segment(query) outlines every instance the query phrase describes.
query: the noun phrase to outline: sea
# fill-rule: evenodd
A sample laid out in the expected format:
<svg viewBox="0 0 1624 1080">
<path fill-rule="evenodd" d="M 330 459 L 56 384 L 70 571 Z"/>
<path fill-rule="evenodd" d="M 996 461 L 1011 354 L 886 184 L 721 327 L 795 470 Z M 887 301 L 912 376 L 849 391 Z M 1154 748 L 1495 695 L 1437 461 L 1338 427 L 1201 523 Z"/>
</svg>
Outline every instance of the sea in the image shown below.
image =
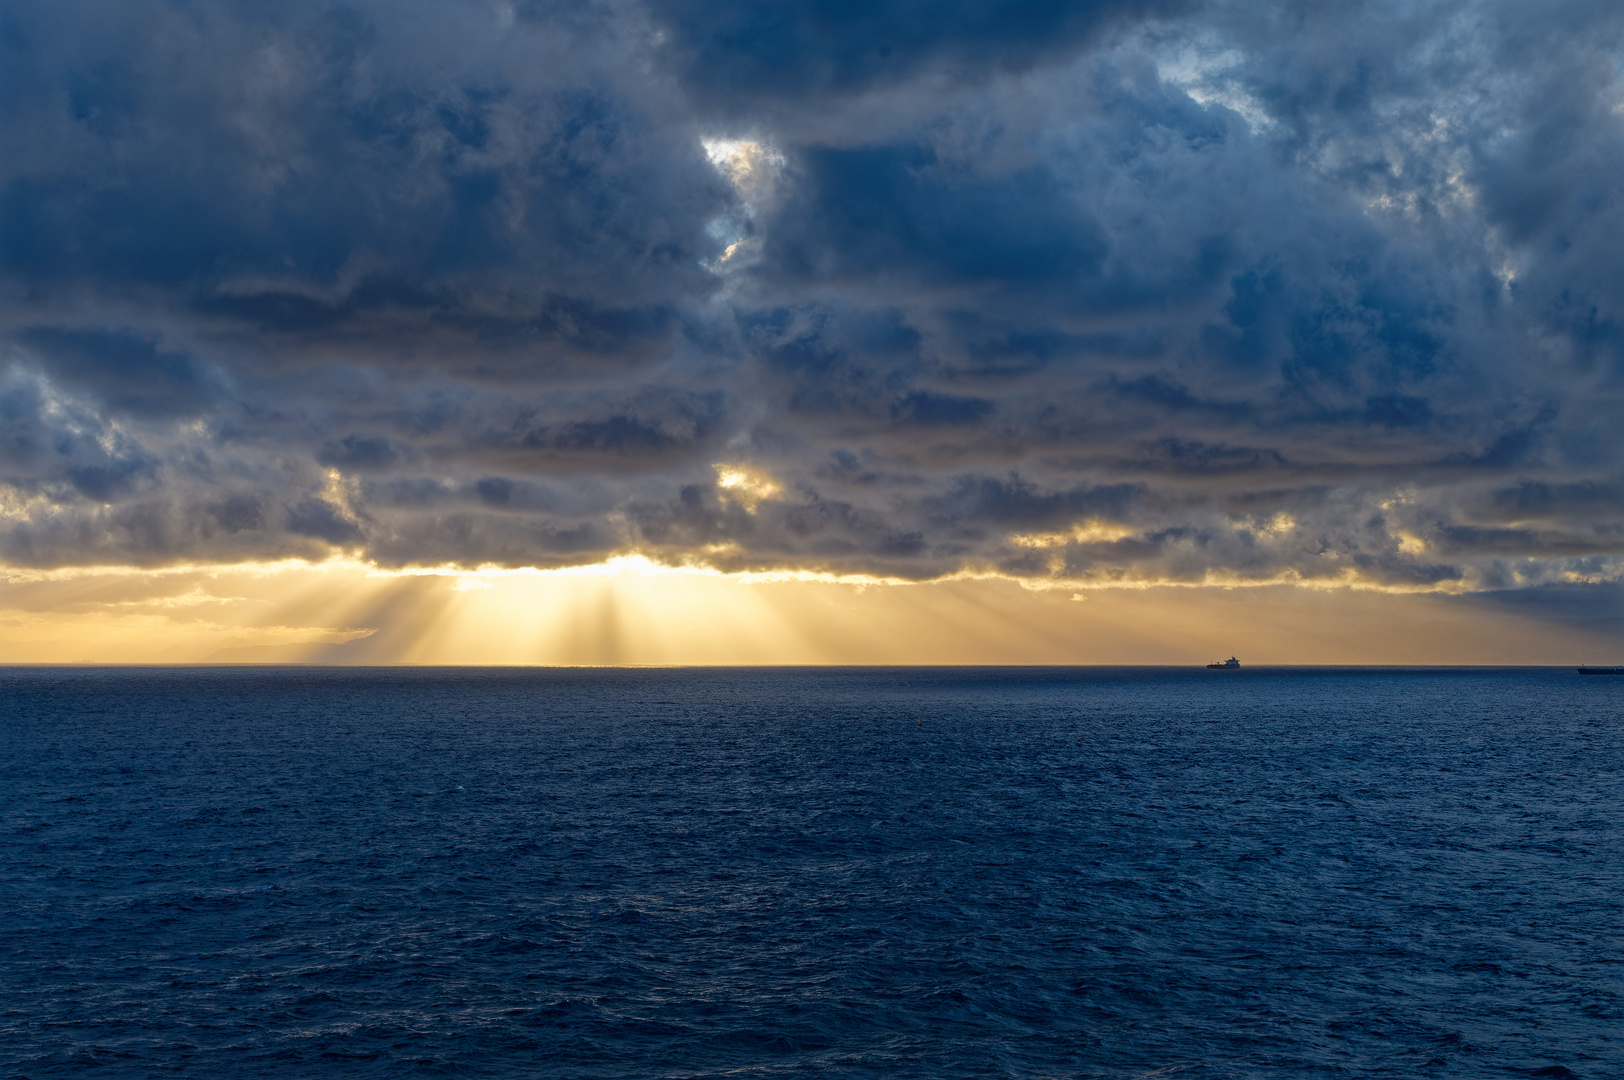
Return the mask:
<svg viewBox="0 0 1624 1080">
<path fill-rule="evenodd" d="M 951 668 L 625 669 L 0 667 L 0 1069 L 6 1077 L 1131 1078 L 1624 1077 L 1624 677 L 1582 677 L 1569 668 Z"/>
</svg>

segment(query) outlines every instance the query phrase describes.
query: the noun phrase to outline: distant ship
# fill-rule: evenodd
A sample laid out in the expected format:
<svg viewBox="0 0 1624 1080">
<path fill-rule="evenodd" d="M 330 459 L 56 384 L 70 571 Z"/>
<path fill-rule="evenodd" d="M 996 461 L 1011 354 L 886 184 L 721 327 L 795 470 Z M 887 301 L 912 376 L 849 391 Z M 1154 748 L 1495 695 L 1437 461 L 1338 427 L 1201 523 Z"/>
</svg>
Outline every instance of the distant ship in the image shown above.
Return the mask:
<svg viewBox="0 0 1624 1080">
<path fill-rule="evenodd" d="M 1578 666 L 1577 673 L 1585 675 L 1624 675 L 1624 666 Z"/>
<path fill-rule="evenodd" d="M 1233 656 L 1226 661 L 1211 663 L 1205 666 L 1209 669 L 1238 669 L 1240 666 L 1238 659 Z"/>
</svg>

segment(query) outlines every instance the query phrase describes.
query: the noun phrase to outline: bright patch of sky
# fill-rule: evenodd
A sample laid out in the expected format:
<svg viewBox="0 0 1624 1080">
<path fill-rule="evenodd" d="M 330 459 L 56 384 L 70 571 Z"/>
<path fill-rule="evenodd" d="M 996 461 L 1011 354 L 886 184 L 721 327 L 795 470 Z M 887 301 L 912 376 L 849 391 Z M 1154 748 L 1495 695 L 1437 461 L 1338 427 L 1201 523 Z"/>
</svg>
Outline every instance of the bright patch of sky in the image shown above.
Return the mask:
<svg viewBox="0 0 1624 1080">
<path fill-rule="evenodd" d="M 1178 87 L 1199 104 L 1226 108 L 1238 113 L 1255 133 L 1266 133 L 1277 124 L 1263 104 L 1246 89 L 1242 76 L 1246 57 L 1240 50 L 1225 45 L 1212 37 L 1183 40 L 1170 47 L 1164 47 L 1155 58 L 1158 75 L 1163 82 Z"/>
<path fill-rule="evenodd" d="M 722 255 L 708 268 L 722 273 L 742 266 L 758 241 L 754 233 L 755 218 L 773 196 L 786 162 L 782 153 L 770 145 L 754 139 L 707 138 L 700 140 L 706 158 L 728 182 L 738 200 L 736 210 L 711 221 L 706 228 L 709 234 L 725 245 Z"/>
</svg>

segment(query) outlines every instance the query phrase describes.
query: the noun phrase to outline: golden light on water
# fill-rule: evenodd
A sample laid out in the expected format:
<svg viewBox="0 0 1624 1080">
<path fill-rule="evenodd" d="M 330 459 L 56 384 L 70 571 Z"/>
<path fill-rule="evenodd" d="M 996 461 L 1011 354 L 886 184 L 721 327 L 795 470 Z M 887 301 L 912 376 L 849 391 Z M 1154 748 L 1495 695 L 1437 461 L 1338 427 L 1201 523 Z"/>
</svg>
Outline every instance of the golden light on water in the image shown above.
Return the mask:
<svg viewBox="0 0 1624 1080">
<path fill-rule="evenodd" d="M 1030 588 L 1010 579 L 973 576 L 922 584 L 804 574 L 731 575 L 696 567 L 667 567 L 630 555 L 592 566 L 560 570 L 381 570 L 356 562 L 254 564 L 141 570 L 11 571 L 0 578 L 0 659 L 13 663 L 319 662 L 324 663 L 610 665 L 809 664 L 1068 664 L 1199 663 L 1234 653 L 1251 663 L 1565 663 L 1605 646 L 1579 629 L 1542 623 L 1444 596 L 1278 585 L 1243 587 Z"/>
</svg>

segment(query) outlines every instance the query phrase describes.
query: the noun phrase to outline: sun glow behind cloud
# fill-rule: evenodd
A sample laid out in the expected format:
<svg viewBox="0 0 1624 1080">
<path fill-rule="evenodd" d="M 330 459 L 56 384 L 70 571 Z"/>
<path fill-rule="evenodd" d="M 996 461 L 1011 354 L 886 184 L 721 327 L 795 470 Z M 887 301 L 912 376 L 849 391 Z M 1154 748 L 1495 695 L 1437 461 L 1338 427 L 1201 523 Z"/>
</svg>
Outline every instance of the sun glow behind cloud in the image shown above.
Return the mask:
<svg viewBox="0 0 1624 1080">
<path fill-rule="evenodd" d="M 1254 663 L 1561 662 L 1606 647 L 1603 637 L 1468 606 L 1444 597 L 1264 585 L 1242 588 L 1157 586 L 1105 589 L 1036 588 L 1006 578 L 968 575 L 929 584 L 796 573 L 730 574 L 695 566 L 664 566 L 636 555 L 562 570 L 456 569 L 386 571 L 357 562 L 252 564 L 143 570 L 112 568 L 12 572 L 0 580 L 0 655 L 10 662 L 517 664 L 549 665 L 1195 663 L 1233 652 Z"/>
<path fill-rule="evenodd" d="M 724 499 L 737 502 L 752 513 L 761 502 L 779 493 L 783 488 L 765 472 L 743 465 L 717 464 L 715 468 L 717 475 L 717 485 Z"/>
</svg>

